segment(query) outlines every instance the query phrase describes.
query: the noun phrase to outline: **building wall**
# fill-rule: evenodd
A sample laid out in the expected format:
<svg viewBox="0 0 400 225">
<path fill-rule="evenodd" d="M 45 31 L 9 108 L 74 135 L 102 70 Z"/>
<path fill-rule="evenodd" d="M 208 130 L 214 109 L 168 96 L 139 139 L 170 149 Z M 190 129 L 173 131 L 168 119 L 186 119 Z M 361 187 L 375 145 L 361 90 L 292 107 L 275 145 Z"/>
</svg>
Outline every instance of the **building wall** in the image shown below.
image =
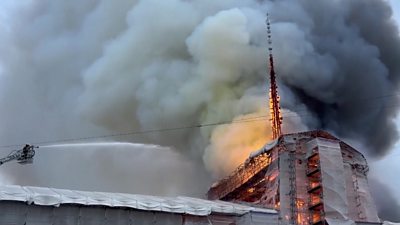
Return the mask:
<svg viewBox="0 0 400 225">
<path fill-rule="evenodd" d="M 281 204 L 281 214 L 283 221 L 289 222 L 287 218 L 297 219 L 297 224 L 309 224 L 304 218 L 311 216 L 311 212 L 303 203 L 308 203 L 309 194 L 307 192 L 308 180 L 305 169 L 306 165 L 307 157 L 311 155 L 313 149 L 318 149 L 319 157 L 323 199 L 324 215 L 327 220 L 330 220 L 330 224 L 343 224 L 347 221 L 360 221 L 376 223 L 380 221 L 377 215 L 377 211 L 369 190 L 367 177 L 368 167 L 366 160 L 361 154 L 343 142 L 335 138 L 323 137 L 312 137 L 302 134 L 294 134 L 290 135 L 285 135 L 281 144 L 283 150 L 280 155 L 280 185 L 282 199 Z M 295 178 L 296 180 L 295 195 L 293 195 L 293 188 L 290 184 L 290 168 L 291 166 L 290 153 L 294 148 L 296 153 L 295 162 Z M 290 212 L 289 207 L 295 203 L 297 205 L 296 210 Z M 288 213 L 294 213 L 294 218 L 288 215 Z M 296 200 L 288 200 L 290 196 Z"/>
<path fill-rule="evenodd" d="M 338 141 L 320 138 L 316 138 L 310 141 L 308 150 L 311 154 L 312 149 L 317 148 L 319 155 L 321 175 L 322 179 L 323 197 L 324 211 L 326 219 L 333 219 L 342 223 L 348 220 L 348 204 L 346 192 L 345 173 L 341 151 L 341 149 Z"/>
<path fill-rule="evenodd" d="M 63 204 L 58 207 L 49 206 L 29 205 L 23 202 L 11 201 L 0 201 L 0 224 L 3 225 L 151 225 L 243 225 L 278 225 L 278 215 L 266 213 L 248 213 L 242 216 L 225 214 L 202 216 L 196 216 L 184 214 L 171 213 L 139 210 L 127 208 L 117 208 L 101 206 L 84 206 L 73 204 Z"/>
<path fill-rule="evenodd" d="M 254 162 L 265 153 L 277 153 L 278 171 L 278 178 L 272 182 L 268 179 L 270 175 L 269 171 L 276 168 L 273 160 L 264 176 L 258 176 L 241 183 L 236 183 L 237 188 L 229 192 L 223 200 L 232 201 L 243 201 L 266 207 L 271 207 L 270 200 L 273 193 L 278 194 L 279 198 L 274 207 L 280 211 L 280 224 L 312 224 L 325 219 L 332 224 L 347 224 L 355 221 L 379 223 L 376 209 L 370 194 L 367 179 L 368 165 L 363 155 L 345 143 L 324 131 L 312 131 L 285 135 L 274 141 L 274 145 L 267 145 L 257 152 L 252 154 L 246 162 L 240 168 L 245 174 L 248 168 L 247 162 Z M 318 153 L 318 162 L 319 168 L 316 176 L 309 173 L 309 158 L 315 149 Z M 262 191 L 266 191 L 259 202 L 254 198 L 243 198 L 253 193 L 258 193 Z M 218 183 L 217 188 L 224 189 L 224 183 Z M 233 174 L 231 177 L 240 176 L 240 174 Z M 312 188 L 310 184 L 315 185 L 317 179 L 317 185 Z M 272 188 L 277 183 L 278 188 Z M 322 205 L 319 200 L 322 195 Z M 225 179 L 229 181 L 230 177 Z"/>
</svg>

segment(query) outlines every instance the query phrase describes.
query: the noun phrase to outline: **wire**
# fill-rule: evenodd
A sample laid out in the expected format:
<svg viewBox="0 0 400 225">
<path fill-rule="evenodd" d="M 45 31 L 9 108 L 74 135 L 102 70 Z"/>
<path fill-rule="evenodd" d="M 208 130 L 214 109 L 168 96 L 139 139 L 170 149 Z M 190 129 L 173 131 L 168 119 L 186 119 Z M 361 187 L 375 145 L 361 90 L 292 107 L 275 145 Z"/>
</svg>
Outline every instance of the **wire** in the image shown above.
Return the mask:
<svg viewBox="0 0 400 225">
<path fill-rule="evenodd" d="M 133 136 L 143 134 L 153 133 L 168 132 L 190 129 L 208 127 L 222 125 L 230 124 L 247 123 L 251 122 L 264 121 L 269 119 L 269 115 L 264 115 L 262 116 L 257 116 L 241 119 L 230 121 L 225 121 L 210 123 L 201 124 L 184 126 L 178 127 L 165 128 L 136 131 L 103 135 L 72 138 L 61 139 L 45 141 L 35 142 L 30 144 L 37 145 L 54 144 L 59 143 L 74 142 L 86 140 L 92 140 L 104 138 L 120 137 L 125 136 Z M 299 110 L 292 112 L 287 112 L 281 113 L 283 118 L 292 118 L 296 117 L 300 118 L 311 117 L 315 116 L 306 109 L 304 110 Z M 17 144 L 4 145 L 0 146 L 0 148 L 9 148 L 21 146 L 26 143 L 21 143 Z M 400 93 L 396 94 L 388 95 L 374 97 L 374 99 L 380 99 L 389 97 L 400 96 Z M 399 107 L 400 104 L 393 105 L 380 107 L 381 108 L 386 108 Z M 368 108 L 377 108 L 377 106 L 367 107 Z M 364 100 L 371 100 L 372 98 L 366 99 Z M 306 112 L 303 114 L 300 112 Z"/>
<path fill-rule="evenodd" d="M 189 129 L 206 127 L 222 125 L 227 124 L 245 123 L 258 121 L 265 120 L 269 116 L 259 116 L 253 117 L 232 121 L 228 121 L 211 123 L 194 125 L 189 126 L 177 127 L 157 129 L 152 129 L 139 131 L 135 131 L 123 133 L 109 134 L 107 135 L 93 136 L 74 138 L 62 139 L 47 141 L 35 142 L 30 144 L 36 145 L 53 144 L 58 143 L 73 142 L 85 140 L 92 140 L 96 139 L 116 137 L 127 136 L 132 136 L 142 134 L 175 131 Z M 17 144 L 7 145 L 0 146 L 0 148 L 6 148 L 17 147 L 25 144 L 21 144 Z"/>
</svg>

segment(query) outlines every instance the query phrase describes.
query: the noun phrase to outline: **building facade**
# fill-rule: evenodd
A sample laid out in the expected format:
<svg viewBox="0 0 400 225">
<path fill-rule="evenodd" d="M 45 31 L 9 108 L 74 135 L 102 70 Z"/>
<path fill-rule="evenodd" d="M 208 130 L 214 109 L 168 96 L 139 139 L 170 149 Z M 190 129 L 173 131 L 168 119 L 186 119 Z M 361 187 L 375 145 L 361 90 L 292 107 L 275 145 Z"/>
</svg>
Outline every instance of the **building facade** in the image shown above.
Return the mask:
<svg viewBox="0 0 400 225">
<path fill-rule="evenodd" d="M 7 225 L 278 225 L 278 213 L 274 210 L 266 209 L 220 201 L 215 201 L 186 197 L 164 197 L 116 193 L 92 192 L 36 187 L 24 187 L 12 185 L 0 186 L 0 225 Z"/>
<path fill-rule="evenodd" d="M 324 131 L 312 131 L 308 132 L 283 135 L 276 140 L 250 156 L 243 165 L 239 166 L 235 172 L 230 176 L 213 185 L 208 192 L 209 199 L 220 199 L 226 201 L 240 203 L 248 203 L 262 207 L 275 209 L 279 212 L 281 224 L 292 224 L 305 225 L 328 224 L 332 225 L 341 224 L 347 224 L 380 223 L 374 203 L 369 190 L 367 178 L 368 165 L 366 160 L 362 154 L 344 142 Z"/>
</svg>

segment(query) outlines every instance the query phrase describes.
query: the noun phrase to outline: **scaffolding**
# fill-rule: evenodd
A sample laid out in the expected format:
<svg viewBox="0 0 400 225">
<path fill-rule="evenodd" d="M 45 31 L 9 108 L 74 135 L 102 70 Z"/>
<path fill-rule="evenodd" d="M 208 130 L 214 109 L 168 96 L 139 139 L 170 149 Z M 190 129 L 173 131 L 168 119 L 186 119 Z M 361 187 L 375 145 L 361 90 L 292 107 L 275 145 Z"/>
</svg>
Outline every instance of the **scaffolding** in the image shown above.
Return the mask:
<svg viewBox="0 0 400 225">
<path fill-rule="evenodd" d="M 325 216 L 323 204 L 323 192 L 321 172 L 320 159 L 318 149 L 316 146 L 312 151 L 312 153 L 307 159 L 307 167 L 306 172 L 307 170 L 308 184 L 308 191 L 309 197 L 308 206 L 310 214 L 309 220 L 309 224 L 314 225 L 321 224 L 325 225 L 326 224 L 325 220 Z"/>
<path fill-rule="evenodd" d="M 356 202 L 356 206 L 357 214 L 359 219 L 364 220 L 366 218 L 364 214 L 363 215 L 363 210 L 361 208 L 362 204 L 361 199 L 359 192 L 359 186 L 358 182 L 357 175 L 353 174 L 352 177 L 354 192 L 354 197 Z"/>
<path fill-rule="evenodd" d="M 297 199 L 296 180 L 296 164 L 295 166 L 296 160 L 296 149 L 289 151 L 289 157 L 288 161 L 289 169 L 289 177 L 290 189 L 288 194 L 290 199 L 290 224 L 295 225 L 297 225 Z"/>
<path fill-rule="evenodd" d="M 255 205 L 278 210 L 280 224 L 301 225 L 338 225 L 353 221 L 373 223 L 378 223 L 379 219 L 368 188 L 367 176 L 368 166 L 363 155 L 345 143 L 324 131 L 313 131 L 309 132 L 283 135 L 273 143 L 263 149 L 252 154 L 246 162 L 242 165 L 230 176 L 214 185 L 208 193 L 210 198 Z"/>
<path fill-rule="evenodd" d="M 241 165 L 228 177 L 224 179 L 213 185 L 207 193 L 208 199 L 221 199 L 239 187 L 243 184 L 247 182 L 257 174 L 261 172 L 261 170 L 265 169 L 272 161 L 271 156 L 271 152 L 266 152 L 253 158 L 245 163 Z"/>
</svg>

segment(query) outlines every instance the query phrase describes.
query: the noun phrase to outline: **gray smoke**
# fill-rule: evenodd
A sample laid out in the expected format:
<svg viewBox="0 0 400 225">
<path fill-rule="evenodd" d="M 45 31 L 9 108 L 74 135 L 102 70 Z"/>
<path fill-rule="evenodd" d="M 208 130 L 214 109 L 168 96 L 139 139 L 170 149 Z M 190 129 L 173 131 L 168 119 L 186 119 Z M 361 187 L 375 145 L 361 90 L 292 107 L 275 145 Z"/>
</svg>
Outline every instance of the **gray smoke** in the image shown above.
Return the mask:
<svg viewBox="0 0 400 225">
<path fill-rule="evenodd" d="M 400 222 L 400 205 L 395 196 L 392 195 L 389 189 L 385 184 L 380 181 L 376 179 L 369 179 L 370 189 L 371 193 L 374 197 L 374 199 L 375 203 L 378 208 L 378 213 L 379 217 L 383 220 L 396 222 Z"/>
<path fill-rule="evenodd" d="M 253 150 L 267 141 L 268 132 L 267 103 L 267 54 L 265 16 L 267 11 L 271 14 L 276 68 L 279 77 L 286 131 L 320 128 L 331 130 L 342 137 L 355 139 L 368 146 L 370 155 L 381 156 L 390 149 L 398 135 L 393 122 L 397 109 L 397 105 L 390 105 L 396 95 L 400 69 L 400 40 L 397 29 L 391 18 L 391 10 L 385 2 L 373 0 L 334 1 L 284 0 L 279 1 L 241 0 L 206 1 L 202 0 L 123 0 L 117 1 L 95 0 L 80 1 L 76 0 L 62 1 L 31 1 L 12 10 L 6 24 L 1 23 L 0 41 L 0 112 L 1 120 L 0 140 L 3 145 L 28 142 L 56 141 L 61 139 L 204 124 L 225 121 L 238 121 L 232 124 L 118 137 L 114 140 L 157 144 L 170 147 L 184 156 L 164 156 L 174 162 L 183 157 L 201 171 L 206 167 L 213 177 L 223 176 L 234 168 Z M 42 152 L 44 160 L 36 163 L 29 172 L 10 166 L 6 174 L 17 183 L 23 183 L 29 175 L 31 184 L 47 185 L 54 177 L 73 176 L 69 170 L 59 170 L 56 175 L 45 169 L 49 163 L 53 163 L 53 154 Z M 111 149 L 107 154 L 94 152 L 79 159 L 100 162 L 97 169 L 92 168 L 88 176 L 106 176 L 103 168 L 119 171 L 128 170 L 127 163 L 120 165 L 118 160 L 107 162 L 106 158 L 117 156 Z M 145 183 L 136 184 L 131 175 L 132 183 L 121 183 L 111 178 L 108 184 L 89 179 L 83 184 L 84 188 L 100 189 L 103 184 L 111 191 L 125 191 L 125 186 L 132 185 L 131 191 L 146 192 Z M 161 155 L 154 151 L 146 151 L 146 162 L 139 161 L 142 173 L 158 179 L 151 171 Z M 209 182 L 209 177 L 200 178 L 173 170 L 183 179 Z M 80 184 L 67 184 L 61 178 L 56 185 L 78 188 Z M 56 153 L 58 159 L 71 157 L 72 151 Z M 150 193 L 164 194 L 163 190 L 146 190 Z M 194 185 L 198 192 L 205 191 L 201 185 Z M 239 123 L 252 118 L 259 118 L 253 122 Z M 185 162 L 181 170 L 187 170 Z"/>
<path fill-rule="evenodd" d="M 185 195 L 202 197 L 209 184 L 207 175 L 200 165 L 197 165 L 171 149 L 149 145 L 122 143 L 106 143 L 80 144 L 68 144 L 56 146 L 43 146 L 37 150 L 33 164 L 24 166 L 9 164 L 2 166 L 2 171 L 6 175 L 4 179 L 11 183 L 15 183 L 20 185 L 37 186 L 94 191 L 122 192 L 127 193 L 164 195 L 174 196 Z M 192 180 L 194 176 L 198 180 Z"/>
<path fill-rule="evenodd" d="M 295 25 L 288 23 L 295 28 L 291 30 L 301 29 L 301 35 L 295 38 L 301 42 L 293 42 L 285 47 L 279 47 L 277 53 L 281 77 L 283 81 L 295 95 L 297 100 L 305 104 L 313 117 L 318 119 L 314 127 L 333 130 L 340 136 L 353 138 L 361 141 L 370 148 L 368 153 L 374 156 L 382 156 L 391 148 L 399 136 L 393 121 L 398 108 L 398 96 L 397 91 L 400 74 L 400 65 L 398 61 L 400 57 L 400 40 L 398 31 L 391 17 L 391 10 L 384 1 L 357 0 L 355 1 L 320 1 L 316 2 L 304 1 L 299 1 L 307 15 Z M 277 16 L 279 20 L 290 21 L 293 16 Z M 293 55 L 293 51 L 301 56 L 287 61 Z M 284 104 L 290 109 L 296 111 L 291 104 Z"/>
</svg>

